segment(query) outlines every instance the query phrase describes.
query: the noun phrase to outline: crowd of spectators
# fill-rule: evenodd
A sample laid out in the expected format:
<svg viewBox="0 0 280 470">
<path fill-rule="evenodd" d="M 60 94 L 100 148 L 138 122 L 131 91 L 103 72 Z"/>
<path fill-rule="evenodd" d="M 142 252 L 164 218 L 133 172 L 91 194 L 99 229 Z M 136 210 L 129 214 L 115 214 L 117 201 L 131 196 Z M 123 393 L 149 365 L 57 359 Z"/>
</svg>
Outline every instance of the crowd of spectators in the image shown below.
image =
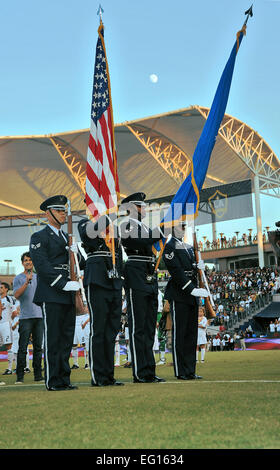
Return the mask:
<svg viewBox="0 0 280 470">
<path fill-rule="evenodd" d="M 243 319 L 253 310 L 257 310 L 263 303 L 271 300 L 273 294 L 280 293 L 280 274 L 277 269 L 270 267 L 258 268 L 251 268 L 226 271 L 218 271 L 206 269 L 206 273 L 208 284 L 215 306 L 216 317 L 212 324 L 215 326 L 223 325 L 225 330 L 231 325 Z M 168 273 L 164 271 L 160 271 L 158 277 L 159 281 L 168 281 Z"/>
<path fill-rule="evenodd" d="M 231 319 L 238 321 L 244 317 L 244 313 L 249 314 L 252 308 L 261 298 L 275 294 L 280 292 L 280 281 L 279 272 L 273 268 L 251 268 L 232 271 L 220 272 L 208 271 L 207 276 L 209 288 L 215 305 L 216 317 L 214 320 L 214 325 L 224 325 L 226 330 Z"/>
<path fill-rule="evenodd" d="M 239 235 L 239 232 L 235 232 L 237 233 L 231 237 L 227 238 L 222 232 L 219 237 L 210 242 L 207 237 L 203 237 L 203 242 L 201 239 L 198 243 L 199 249 L 201 251 L 207 251 L 221 249 L 230 248 L 240 246 L 244 246 L 256 244 L 258 243 L 257 234 L 252 234 L 250 231 L 249 234 L 245 233 Z M 267 232 L 263 232 L 263 243 L 268 242 Z"/>
</svg>

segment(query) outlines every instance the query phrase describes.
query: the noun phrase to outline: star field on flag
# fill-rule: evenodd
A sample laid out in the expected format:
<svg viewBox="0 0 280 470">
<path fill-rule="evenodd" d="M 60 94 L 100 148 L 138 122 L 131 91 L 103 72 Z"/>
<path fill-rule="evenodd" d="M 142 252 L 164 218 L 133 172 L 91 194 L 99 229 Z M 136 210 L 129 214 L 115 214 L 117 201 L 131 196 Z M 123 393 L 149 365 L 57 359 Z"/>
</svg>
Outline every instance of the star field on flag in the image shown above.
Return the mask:
<svg viewBox="0 0 280 470">
<path fill-rule="evenodd" d="M 87 157 L 86 199 L 87 206 L 94 218 L 98 218 L 99 215 L 116 206 L 118 201 L 119 187 L 116 156 L 114 138 L 114 132 L 111 97 L 110 90 L 110 82 L 104 40 L 104 29 L 101 21 L 98 31 L 98 39 L 96 49 L 96 55 L 94 71 L 91 113 L 91 122 L 89 142 Z"/>
</svg>

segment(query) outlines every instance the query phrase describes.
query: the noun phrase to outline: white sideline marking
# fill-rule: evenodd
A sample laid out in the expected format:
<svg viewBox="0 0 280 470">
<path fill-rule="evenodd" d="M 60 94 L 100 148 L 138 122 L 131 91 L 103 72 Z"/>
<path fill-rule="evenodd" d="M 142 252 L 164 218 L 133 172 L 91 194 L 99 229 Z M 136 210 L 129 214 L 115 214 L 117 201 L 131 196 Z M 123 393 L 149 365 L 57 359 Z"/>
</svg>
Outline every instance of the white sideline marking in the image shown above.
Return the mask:
<svg viewBox="0 0 280 470">
<path fill-rule="evenodd" d="M 181 385 L 187 383 L 185 382 L 192 383 L 231 383 L 280 383 L 280 380 L 264 380 L 260 379 L 252 380 L 207 380 L 201 379 L 199 380 L 194 380 L 186 381 L 182 380 L 174 381 L 168 381 L 159 383 L 143 384 L 144 386 L 151 385 L 158 386 L 166 384 Z M 0 385 L 0 389 L 15 388 L 20 389 L 24 388 L 37 387 L 42 387 L 46 388 L 44 384 L 24 384 L 20 385 L 10 384 Z M 74 382 L 75 385 L 86 385 L 92 388 L 90 382 Z M 132 382 L 124 382 L 125 385 L 139 385 Z M 102 390 L 107 387 L 100 387 L 101 391 Z M 112 387 L 108 387 L 109 389 Z"/>
</svg>

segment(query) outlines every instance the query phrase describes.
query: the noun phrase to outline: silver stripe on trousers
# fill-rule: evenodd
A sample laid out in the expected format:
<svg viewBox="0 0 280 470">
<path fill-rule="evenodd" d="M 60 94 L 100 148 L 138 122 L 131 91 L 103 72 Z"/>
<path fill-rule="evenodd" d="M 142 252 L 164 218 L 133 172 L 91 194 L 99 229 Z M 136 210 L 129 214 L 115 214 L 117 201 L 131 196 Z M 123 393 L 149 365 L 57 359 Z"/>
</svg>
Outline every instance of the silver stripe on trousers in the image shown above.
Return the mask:
<svg viewBox="0 0 280 470">
<path fill-rule="evenodd" d="M 47 331 L 48 333 L 47 324 L 46 314 L 45 301 L 43 304 L 43 309 L 44 327 L 44 343 L 45 349 L 44 347 L 45 355 L 45 365 L 46 363 L 45 378 L 46 388 L 50 387 L 49 386 L 49 371 L 48 352 L 48 346 Z"/>
<path fill-rule="evenodd" d="M 90 285 L 88 285 L 88 303 L 90 314 L 90 327 L 89 346 L 90 353 L 89 356 L 90 370 L 91 374 L 92 380 L 96 385 L 95 373 L 94 375 L 93 364 L 92 344 L 92 339 L 94 334 L 93 323 L 93 310 L 91 305 L 90 296 Z"/>
<path fill-rule="evenodd" d="M 135 320 L 133 304 L 132 295 L 132 289 L 130 289 L 130 302 L 131 306 L 132 324 L 132 332 L 131 336 L 132 338 L 132 342 L 134 361 L 134 374 L 137 379 L 139 379 L 138 375 L 137 358 L 135 344 Z"/>
<path fill-rule="evenodd" d="M 173 333 L 172 337 L 173 347 L 174 362 L 175 374 L 176 378 L 179 375 L 178 370 L 178 365 L 176 349 L 176 326 L 175 307 L 175 301 L 173 301 L 173 313 L 172 317 L 173 327 Z"/>
</svg>

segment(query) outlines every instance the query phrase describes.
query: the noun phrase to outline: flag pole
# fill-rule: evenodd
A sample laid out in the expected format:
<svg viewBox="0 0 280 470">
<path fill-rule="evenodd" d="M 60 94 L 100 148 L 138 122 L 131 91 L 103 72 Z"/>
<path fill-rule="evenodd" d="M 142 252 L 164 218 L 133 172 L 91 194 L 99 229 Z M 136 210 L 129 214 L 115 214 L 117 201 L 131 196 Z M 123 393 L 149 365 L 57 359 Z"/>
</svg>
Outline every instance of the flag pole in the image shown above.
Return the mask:
<svg viewBox="0 0 280 470">
<path fill-rule="evenodd" d="M 246 18 L 243 26 L 246 26 L 248 21 L 249 17 L 252 17 L 253 15 L 253 3 L 249 9 L 245 11 L 245 15 L 247 15 L 247 17 Z"/>
<path fill-rule="evenodd" d="M 99 15 L 100 19 L 100 24 L 102 24 L 102 14 L 104 11 L 102 8 L 101 4 L 99 4 L 99 9 L 98 7 L 97 15 Z"/>
<path fill-rule="evenodd" d="M 100 23 L 98 31 L 99 36 L 102 43 L 106 61 L 106 66 L 108 83 L 110 110 L 112 126 L 112 150 L 113 154 L 114 174 L 115 180 L 117 176 L 116 159 L 115 148 L 114 125 L 113 114 L 111 94 L 111 90 L 110 77 L 108 68 L 108 64 L 106 52 L 105 43 L 102 34 L 100 34 L 100 29 L 103 27 L 102 14 L 104 11 L 100 3 L 98 9 L 97 14 L 100 18 Z M 114 232 L 114 228 L 112 220 L 110 218 L 109 234 L 109 238 L 111 234 L 111 245 L 112 261 L 114 275 L 116 272 L 116 262 L 115 247 Z M 119 195 L 117 193 L 117 199 L 119 199 Z"/>
<path fill-rule="evenodd" d="M 199 197 L 200 192 L 207 173 L 210 157 L 215 144 L 220 125 L 224 116 L 229 94 L 236 55 L 243 37 L 246 33 L 246 28 L 249 17 L 253 15 L 253 5 L 245 12 L 246 18 L 242 28 L 237 34 L 237 38 L 221 77 L 209 113 L 193 155 L 192 162 L 192 167 L 190 172 L 179 188 L 172 200 L 170 208 L 174 207 L 175 204 L 180 203 L 184 204 L 191 203 L 195 205 L 194 218 L 198 215 Z M 171 214 L 171 221 L 174 215 L 168 211 L 161 223 L 162 226 Z M 164 249 L 154 248 L 160 252 L 157 265 L 158 266 Z"/>
</svg>

